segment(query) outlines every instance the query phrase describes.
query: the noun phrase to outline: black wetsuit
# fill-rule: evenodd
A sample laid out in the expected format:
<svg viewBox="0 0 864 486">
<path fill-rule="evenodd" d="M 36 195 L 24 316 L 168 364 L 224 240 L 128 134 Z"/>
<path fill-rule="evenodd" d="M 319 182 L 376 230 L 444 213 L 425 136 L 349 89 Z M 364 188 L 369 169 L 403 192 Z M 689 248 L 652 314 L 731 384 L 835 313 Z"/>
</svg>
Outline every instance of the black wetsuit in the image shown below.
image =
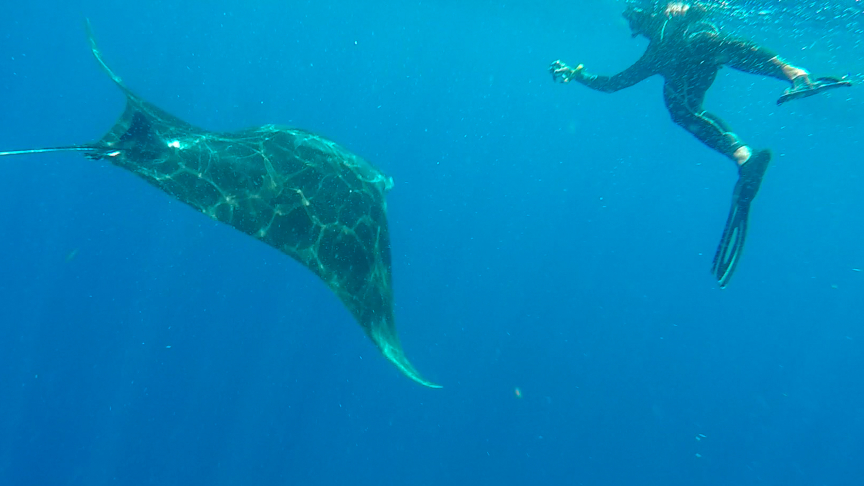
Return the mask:
<svg viewBox="0 0 864 486">
<path fill-rule="evenodd" d="M 745 72 L 767 76 L 788 81 L 782 70 L 781 62 L 775 53 L 746 40 L 724 35 L 712 24 L 705 22 L 694 22 L 673 28 L 668 23 L 651 41 L 644 55 L 629 68 L 613 77 L 585 74 L 575 79 L 591 88 L 606 92 L 614 92 L 633 85 L 657 73 L 665 78 L 664 97 L 666 105 L 674 122 L 690 132 L 705 144 L 734 160 L 733 154 L 743 143 L 720 118 L 703 110 L 704 97 L 707 90 L 713 83 L 720 68 L 725 64 Z"/>
</svg>

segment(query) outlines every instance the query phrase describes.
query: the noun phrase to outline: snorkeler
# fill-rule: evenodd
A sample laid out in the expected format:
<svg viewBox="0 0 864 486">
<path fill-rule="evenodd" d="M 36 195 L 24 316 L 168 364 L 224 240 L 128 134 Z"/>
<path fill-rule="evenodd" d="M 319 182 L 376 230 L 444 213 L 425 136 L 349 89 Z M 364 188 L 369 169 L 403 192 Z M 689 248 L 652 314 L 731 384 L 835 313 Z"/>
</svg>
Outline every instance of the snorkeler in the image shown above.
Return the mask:
<svg viewBox="0 0 864 486">
<path fill-rule="evenodd" d="M 715 24 L 706 21 L 707 11 L 704 7 L 680 2 L 661 2 L 652 8 L 639 8 L 630 4 L 622 14 L 628 22 L 634 38 L 642 34 L 650 41 L 645 53 L 631 67 L 611 77 L 588 74 L 581 63 L 573 68 L 560 61 L 553 62 L 550 69 L 554 80 L 565 83 L 576 81 L 593 89 L 611 93 L 634 85 L 647 78 L 659 74 L 665 78 L 664 101 L 673 121 L 691 133 L 706 145 L 736 162 L 739 174 L 727 223 L 713 262 L 712 272 L 722 288 L 726 286 L 740 257 L 746 234 L 750 203 L 757 193 L 771 157 L 770 150 L 754 150 L 740 139 L 722 119 L 704 110 L 703 103 L 707 89 L 712 85 L 723 64 L 745 72 L 781 79 L 792 84 L 777 101 L 778 105 L 790 100 L 811 96 L 825 90 L 852 85 L 847 79 L 829 78 L 811 79 L 808 72 L 787 62 L 771 51 L 749 41 L 725 35 Z"/>
</svg>

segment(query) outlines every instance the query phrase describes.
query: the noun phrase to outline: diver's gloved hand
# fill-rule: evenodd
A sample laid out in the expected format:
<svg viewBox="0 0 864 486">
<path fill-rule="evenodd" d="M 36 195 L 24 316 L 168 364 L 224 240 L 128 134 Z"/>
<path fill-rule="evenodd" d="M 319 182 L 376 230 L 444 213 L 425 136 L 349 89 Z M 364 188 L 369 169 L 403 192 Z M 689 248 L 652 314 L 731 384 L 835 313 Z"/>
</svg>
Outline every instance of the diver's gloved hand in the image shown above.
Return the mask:
<svg viewBox="0 0 864 486">
<path fill-rule="evenodd" d="M 572 68 L 559 60 L 557 60 L 549 66 L 549 71 L 552 75 L 555 82 L 567 83 L 575 79 L 580 79 L 584 76 L 583 72 L 584 66 L 580 63 L 576 68 Z"/>
</svg>

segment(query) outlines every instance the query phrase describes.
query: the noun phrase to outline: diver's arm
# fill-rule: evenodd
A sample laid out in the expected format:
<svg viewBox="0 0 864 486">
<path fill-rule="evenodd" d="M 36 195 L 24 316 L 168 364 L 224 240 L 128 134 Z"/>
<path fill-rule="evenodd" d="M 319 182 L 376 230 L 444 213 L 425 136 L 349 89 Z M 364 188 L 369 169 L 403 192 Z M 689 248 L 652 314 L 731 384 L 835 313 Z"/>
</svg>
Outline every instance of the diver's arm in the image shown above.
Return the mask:
<svg viewBox="0 0 864 486">
<path fill-rule="evenodd" d="M 550 68 L 554 79 L 566 83 L 572 81 L 576 81 L 595 90 L 610 93 L 632 86 L 657 73 L 651 67 L 651 63 L 647 52 L 643 56 L 627 69 L 613 76 L 606 76 L 594 75 L 586 72 L 581 64 L 572 69 L 560 61 L 554 62 Z"/>
<path fill-rule="evenodd" d="M 645 54 L 630 67 L 615 75 L 611 76 L 594 75 L 586 72 L 583 68 L 581 71 L 581 76 L 576 77 L 575 80 L 592 89 L 609 93 L 615 92 L 632 86 L 655 74 L 654 70 L 650 68 L 651 63 L 647 60 L 647 53 Z"/>
</svg>

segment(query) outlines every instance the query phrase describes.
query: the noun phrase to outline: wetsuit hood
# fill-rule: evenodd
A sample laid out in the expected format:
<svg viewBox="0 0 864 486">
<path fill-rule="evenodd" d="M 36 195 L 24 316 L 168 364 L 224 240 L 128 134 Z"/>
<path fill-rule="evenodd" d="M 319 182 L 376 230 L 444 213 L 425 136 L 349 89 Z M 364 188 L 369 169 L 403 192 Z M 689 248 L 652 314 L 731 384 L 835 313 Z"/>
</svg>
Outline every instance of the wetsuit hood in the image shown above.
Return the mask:
<svg viewBox="0 0 864 486">
<path fill-rule="evenodd" d="M 634 38 L 640 35 L 651 37 L 652 30 L 657 30 L 651 28 L 653 23 L 653 14 L 649 10 L 632 5 L 628 5 L 625 9 L 622 15 L 628 23 L 632 34 Z"/>
<path fill-rule="evenodd" d="M 669 29 L 676 30 L 704 19 L 707 14 L 707 9 L 698 3 L 680 2 L 651 2 L 650 5 L 641 6 L 630 3 L 625 9 L 622 15 L 628 22 L 633 38 L 642 35 L 652 40 L 658 37 L 662 37 L 661 32 Z M 685 13 L 672 16 L 668 12 L 669 5 L 680 4 L 686 7 Z"/>
</svg>

